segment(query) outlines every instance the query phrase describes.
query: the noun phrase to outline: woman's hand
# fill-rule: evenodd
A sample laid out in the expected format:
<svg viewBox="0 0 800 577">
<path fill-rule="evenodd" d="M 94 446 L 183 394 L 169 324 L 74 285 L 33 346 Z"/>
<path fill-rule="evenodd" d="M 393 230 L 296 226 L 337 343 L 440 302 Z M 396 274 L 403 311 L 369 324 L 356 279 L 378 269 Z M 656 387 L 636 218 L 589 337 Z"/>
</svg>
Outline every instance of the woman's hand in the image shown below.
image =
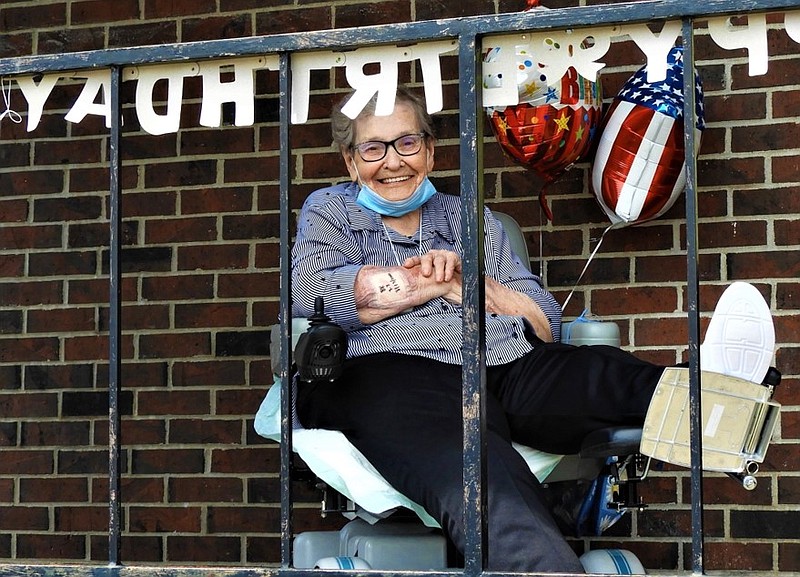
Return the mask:
<svg viewBox="0 0 800 577">
<path fill-rule="evenodd" d="M 460 255 L 452 251 L 444 250 L 433 250 L 423 255 L 408 258 L 403 262 L 403 267 L 413 271 L 416 270 L 421 277 L 420 284 L 434 290 L 435 296 L 440 296 L 452 304 L 460 305 L 462 301 L 462 278 L 461 273 L 462 265 Z M 446 292 L 441 292 L 442 288 L 447 288 Z"/>
<path fill-rule="evenodd" d="M 454 276 L 461 273 L 461 259 L 459 255 L 453 251 L 443 250 L 432 250 L 425 254 L 408 258 L 403 262 L 403 267 L 410 269 L 419 266 L 421 275 L 427 278 L 433 277 L 436 282 L 443 282 L 447 283 L 453 280 Z"/>
</svg>

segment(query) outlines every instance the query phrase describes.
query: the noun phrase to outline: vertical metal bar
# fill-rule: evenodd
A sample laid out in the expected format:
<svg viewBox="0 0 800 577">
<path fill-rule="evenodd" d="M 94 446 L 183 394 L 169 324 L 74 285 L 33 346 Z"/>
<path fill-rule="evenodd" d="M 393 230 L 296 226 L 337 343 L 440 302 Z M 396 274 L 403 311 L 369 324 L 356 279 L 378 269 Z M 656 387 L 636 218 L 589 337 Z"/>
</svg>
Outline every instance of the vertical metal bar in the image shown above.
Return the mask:
<svg viewBox="0 0 800 577">
<path fill-rule="evenodd" d="M 280 54 L 279 83 L 279 131 L 280 151 L 279 155 L 280 169 L 280 303 L 279 307 L 280 325 L 281 424 L 280 464 L 281 497 L 281 565 L 285 568 L 290 567 L 292 554 L 292 501 L 291 478 L 292 440 L 292 398 L 293 392 L 290 380 L 289 369 L 291 361 L 290 250 L 290 194 L 291 176 L 289 136 L 291 75 L 289 54 L 284 52 Z"/>
<path fill-rule="evenodd" d="M 112 115 L 109 142 L 110 186 L 109 218 L 110 234 L 109 265 L 109 465 L 109 563 L 113 567 L 120 564 L 120 501 L 119 496 L 120 474 L 120 434 L 119 393 L 121 385 L 121 268 L 120 264 L 121 246 L 121 196 L 120 173 L 121 110 L 120 101 L 121 67 L 115 66 L 111 68 L 110 105 Z"/>
<path fill-rule="evenodd" d="M 486 494 L 483 489 L 486 476 L 485 419 L 485 314 L 484 282 L 483 278 L 484 262 L 482 147 L 478 145 L 479 124 L 482 119 L 480 107 L 480 84 L 477 80 L 478 60 L 477 40 L 475 33 L 459 36 L 459 71 L 460 147 L 463 286 L 463 367 L 462 371 L 463 395 L 464 458 L 463 462 L 465 542 L 465 575 L 478 575 L 483 569 L 487 555 Z"/>
<path fill-rule="evenodd" d="M 702 574 L 704 569 L 702 448 L 701 427 L 701 383 L 699 349 L 699 304 L 697 205 L 697 183 L 695 130 L 696 120 L 695 77 L 693 31 L 693 20 L 687 17 L 683 19 L 682 27 L 684 70 L 683 80 L 684 106 L 683 114 L 684 122 L 685 161 L 687 174 L 686 197 L 687 277 L 687 300 L 689 335 L 690 407 L 691 502 L 692 506 L 692 565 L 694 574 Z"/>
</svg>

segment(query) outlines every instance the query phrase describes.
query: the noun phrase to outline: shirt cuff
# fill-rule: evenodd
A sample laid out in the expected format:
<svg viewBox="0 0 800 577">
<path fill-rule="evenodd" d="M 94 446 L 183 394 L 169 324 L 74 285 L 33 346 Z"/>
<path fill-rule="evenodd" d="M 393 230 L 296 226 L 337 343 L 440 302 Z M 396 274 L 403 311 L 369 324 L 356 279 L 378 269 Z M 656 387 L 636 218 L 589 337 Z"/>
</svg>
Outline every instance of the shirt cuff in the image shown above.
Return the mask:
<svg viewBox="0 0 800 577">
<path fill-rule="evenodd" d="M 362 267 L 361 265 L 348 265 L 338 268 L 331 276 L 326 288 L 324 298 L 326 305 L 326 313 L 334 322 L 342 327 L 347 333 L 365 326 L 359 318 L 358 311 L 356 307 L 354 290 L 356 277 Z"/>
</svg>

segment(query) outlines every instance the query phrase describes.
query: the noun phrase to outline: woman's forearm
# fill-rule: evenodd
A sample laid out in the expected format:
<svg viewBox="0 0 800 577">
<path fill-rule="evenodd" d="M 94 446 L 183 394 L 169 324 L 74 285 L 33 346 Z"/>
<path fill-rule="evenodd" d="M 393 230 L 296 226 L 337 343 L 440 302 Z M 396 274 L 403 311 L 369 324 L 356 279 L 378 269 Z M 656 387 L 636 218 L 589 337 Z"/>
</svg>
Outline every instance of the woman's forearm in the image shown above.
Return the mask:
<svg viewBox="0 0 800 577">
<path fill-rule="evenodd" d="M 537 303 L 527 295 L 508 288 L 488 276 L 485 279 L 485 290 L 486 312 L 508 315 L 525 317 L 532 326 L 537 336 L 545 342 L 553 342 L 553 336 L 549 320 Z"/>
</svg>

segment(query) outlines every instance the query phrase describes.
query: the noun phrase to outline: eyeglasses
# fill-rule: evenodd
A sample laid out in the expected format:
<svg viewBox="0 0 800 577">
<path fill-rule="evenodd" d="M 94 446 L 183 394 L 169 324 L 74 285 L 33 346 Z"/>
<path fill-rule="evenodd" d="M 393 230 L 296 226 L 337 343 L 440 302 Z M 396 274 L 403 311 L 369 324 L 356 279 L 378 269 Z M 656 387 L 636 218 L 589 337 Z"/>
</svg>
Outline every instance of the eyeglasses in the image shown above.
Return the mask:
<svg viewBox="0 0 800 577">
<path fill-rule="evenodd" d="M 422 147 L 422 143 L 426 135 L 425 133 L 415 133 L 401 136 L 391 141 L 369 141 L 354 145 L 353 148 L 358 151 L 361 158 L 366 162 L 373 162 L 380 161 L 386 156 L 389 146 L 392 146 L 400 156 L 411 156 L 418 153 Z"/>
</svg>

